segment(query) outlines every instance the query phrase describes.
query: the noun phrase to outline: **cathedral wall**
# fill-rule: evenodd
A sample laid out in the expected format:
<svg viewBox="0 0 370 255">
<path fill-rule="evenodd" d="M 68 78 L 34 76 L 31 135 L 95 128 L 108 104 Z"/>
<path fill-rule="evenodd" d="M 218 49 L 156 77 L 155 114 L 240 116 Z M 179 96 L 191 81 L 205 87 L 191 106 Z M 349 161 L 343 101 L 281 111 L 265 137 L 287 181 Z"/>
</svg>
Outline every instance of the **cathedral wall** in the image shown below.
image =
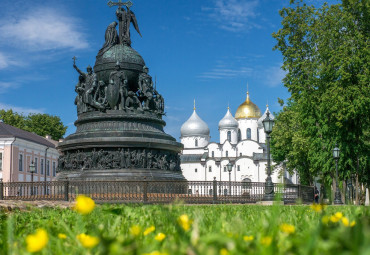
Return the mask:
<svg viewBox="0 0 370 255">
<path fill-rule="evenodd" d="M 201 136 L 191 136 L 187 137 L 181 137 L 181 142 L 184 146 L 184 148 L 203 148 L 207 146 L 209 142 L 209 137 Z"/>
<path fill-rule="evenodd" d="M 182 163 L 181 165 L 181 169 L 184 176 L 187 180 L 192 181 L 204 181 L 205 179 L 205 170 L 204 166 L 202 166 L 200 162 L 195 162 L 197 163 Z"/>
<path fill-rule="evenodd" d="M 237 144 L 238 140 L 238 134 L 237 129 L 221 129 L 220 132 L 220 142 L 221 144 L 225 143 L 226 140 L 228 140 L 228 131 L 232 132 L 231 133 L 231 137 L 230 135 L 231 141 L 230 139 L 231 144 Z"/>
<path fill-rule="evenodd" d="M 208 156 L 212 158 L 213 157 L 221 157 L 221 151 L 219 145 L 220 144 L 212 143 L 210 144 L 209 144 L 207 148 L 208 148 L 208 154 L 209 152 Z"/>
<path fill-rule="evenodd" d="M 250 140 L 258 141 L 257 140 L 257 133 L 258 125 L 257 123 L 258 119 L 254 118 L 249 118 L 247 119 L 241 119 L 237 120 L 239 124 L 239 128 L 241 132 L 241 136 L 242 140 L 244 140 L 248 139 L 247 134 L 247 129 L 250 128 L 251 130 L 251 136 Z"/>
<path fill-rule="evenodd" d="M 253 153 L 262 153 L 263 151 L 259 144 L 253 141 L 247 140 L 240 142 L 237 146 L 237 153 L 239 157 L 241 153 L 242 155 L 243 156 L 247 156 L 252 157 L 253 155 Z"/>
</svg>

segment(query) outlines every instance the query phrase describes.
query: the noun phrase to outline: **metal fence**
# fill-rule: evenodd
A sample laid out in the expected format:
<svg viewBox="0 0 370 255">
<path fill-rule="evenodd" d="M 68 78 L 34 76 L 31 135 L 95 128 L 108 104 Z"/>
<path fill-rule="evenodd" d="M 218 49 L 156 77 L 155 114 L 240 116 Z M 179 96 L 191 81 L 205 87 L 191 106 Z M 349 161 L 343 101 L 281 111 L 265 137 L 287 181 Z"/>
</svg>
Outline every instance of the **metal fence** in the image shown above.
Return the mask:
<svg viewBox="0 0 370 255">
<path fill-rule="evenodd" d="M 0 200 L 55 200 L 70 201 L 75 199 L 78 194 L 85 194 L 98 202 L 127 203 L 170 203 L 176 201 L 182 201 L 189 204 L 232 203 L 255 203 L 264 199 L 265 183 L 251 182 L 204 181 L 61 181 L 39 182 L 14 182 L 4 183 L 0 181 Z M 283 201 L 287 204 L 292 204 L 299 200 L 304 203 L 312 203 L 314 199 L 314 188 L 309 186 L 285 184 L 274 184 L 275 197 Z"/>
</svg>

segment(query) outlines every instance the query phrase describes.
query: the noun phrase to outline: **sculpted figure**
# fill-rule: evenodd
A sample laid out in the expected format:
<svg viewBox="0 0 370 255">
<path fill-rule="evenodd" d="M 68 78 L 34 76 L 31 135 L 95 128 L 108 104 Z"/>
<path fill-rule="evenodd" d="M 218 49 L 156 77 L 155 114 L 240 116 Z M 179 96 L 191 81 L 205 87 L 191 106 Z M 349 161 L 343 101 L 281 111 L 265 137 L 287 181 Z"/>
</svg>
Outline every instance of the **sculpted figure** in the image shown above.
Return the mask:
<svg viewBox="0 0 370 255">
<path fill-rule="evenodd" d="M 128 109 L 138 109 L 142 111 L 142 107 L 140 102 L 138 98 L 134 92 L 133 91 L 129 91 L 128 94 L 128 96 L 126 100 L 125 107 Z"/>
<path fill-rule="evenodd" d="M 153 156 L 151 151 L 149 151 L 147 155 L 147 167 L 149 170 L 152 166 L 152 162 Z"/>
<path fill-rule="evenodd" d="M 149 70 L 149 68 L 145 66 L 143 68 L 143 74 L 142 72 L 139 76 L 139 85 L 140 95 L 144 102 L 144 106 L 143 108 L 144 110 L 148 110 L 150 107 L 151 102 L 152 104 L 153 98 L 153 86 L 152 77 L 148 74 Z"/>
<path fill-rule="evenodd" d="M 130 168 L 131 166 L 131 154 L 129 150 L 129 148 L 126 152 L 125 150 L 125 158 L 126 164 L 126 168 Z"/>
<path fill-rule="evenodd" d="M 107 51 L 113 46 L 117 44 L 118 44 L 119 40 L 117 32 L 116 27 L 118 23 L 115 21 L 116 22 L 112 22 L 107 28 L 105 34 L 105 42 L 98 54 L 98 55 L 102 55 L 103 54 Z"/>
<path fill-rule="evenodd" d="M 87 73 L 83 73 L 75 64 L 73 66 L 83 79 L 85 82 L 84 88 L 84 92 L 82 96 L 82 99 L 83 103 L 87 105 L 87 111 L 91 110 L 91 108 L 104 109 L 102 105 L 97 103 L 94 99 L 95 91 L 97 88 L 97 77 L 95 73 L 93 71 L 91 66 L 87 66 Z"/>
<path fill-rule="evenodd" d="M 112 166 L 115 170 L 116 169 L 120 168 L 120 153 L 119 151 L 115 151 L 114 153 L 113 151 Z"/>
<path fill-rule="evenodd" d="M 106 95 L 107 101 L 111 108 L 115 110 L 120 109 L 118 110 L 122 110 L 125 102 L 125 98 L 127 97 L 127 77 L 125 73 L 120 67 L 120 63 L 118 61 L 116 64 L 116 70 L 111 72 L 109 78 L 109 83 L 106 91 Z M 119 100 L 121 100 L 120 104 Z"/>
<path fill-rule="evenodd" d="M 79 114 L 88 111 L 86 110 L 86 106 L 83 102 L 83 96 L 85 89 L 84 90 L 85 84 L 84 78 L 81 74 L 79 77 L 79 81 L 76 86 L 75 89 L 75 90 L 77 93 L 77 95 L 74 102 L 77 107 L 77 114 Z"/>
<path fill-rule="evenodd" d="M 127 8 L 127 12 L 124 8 L 120 7 L 116 10 L 116 15 L 119 21 L 119 33 L 120 33 L 119 37 L 120 43 L 125 44 L 129 46 L 131 45 L 130 32 L 130 26 L 131 22 L 133 24 L 135 29 L 139 34 L 141 37 L 141 35 L 136 18 L 135 14 L 130 10 L 128 6 L 126 6 Z"/>
<path fill-rule="evenodd" d="M 125 152 L 123 148 L 120 150 L 120 167 L 123 168 L 127 168 L 125 160 Z"/>
<path fill-rule="evenodd" d="M 155 89 L 154 94 L 156 95 L 155 102 L 156 108 L 155 106 L 156 110 L 156 113 L 159 114 L 164 115 L 164 99 L 161 94 L 159 94 Z"/>
</svg>

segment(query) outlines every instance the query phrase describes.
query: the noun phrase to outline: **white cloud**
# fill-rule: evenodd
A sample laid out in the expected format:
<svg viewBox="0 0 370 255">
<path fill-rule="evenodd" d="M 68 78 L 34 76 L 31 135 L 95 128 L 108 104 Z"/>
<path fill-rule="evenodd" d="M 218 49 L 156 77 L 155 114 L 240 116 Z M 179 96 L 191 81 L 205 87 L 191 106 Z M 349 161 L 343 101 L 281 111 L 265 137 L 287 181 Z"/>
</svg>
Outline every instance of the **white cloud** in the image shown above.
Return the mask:
<svg viewBox="0 0 370 255">
<path fill-rule="evenodd" d="M 28 115 L 30 113 L 44 113 L 44 109 L 38 109 L 28 108 L 16 106 L 4 104 L 0 103 L 0 109 L 8 110 L 11 109 L 15 112 L 24 114 Z"/>
<path fill-rule="evenodd" d="M 17 19 L 6 17 L 0 20 L 0 27 L 1 41 L 6 44 L 15 46 L 14 45 L 31 50 L 41 50 L 64 49 L 68 48 L 77 49 L 87 48 L 88 44 L 78 25 L 78 20 L 67 15 L 64 15 L 56 10 L 49 8 L 38 8 L 38 9 L 30 11 L 23 15 L 17 14 Z"/>
<path fill-rule="evenodd" d="M 281 64 L 277 65 L 279 66 L 275 66 L 268 68 L 266 68 L 263 75 L 266 85 L 271 86 L 269 87 L 274 87 L 278 86 L 282 84 L 282 79 L 285 77 L 286 73 L 285 71 L 281 69 Z"/>
<path fill-rule="evenodd" d="M 215 68 L 208 72 L 205 72 L 198 76 L 198 78 L 205 79 L 224 79 L 238 77 L 247 77 L 251 75 L 253 71 L 253 69 L 248 67 L 243 67 L 232 69 L 234 68 L 227 68 L 219 66 Z"/>
<path fill-rule="evenodd" d="M 4 69 L 10 66 L 19 66 L 19 63 L 18 62 L 11 59 L 7 56 L 1 52 L 0 53 L 0 70 L 3 69 Z"/>
<path fill-rule="evenodd" d="M 238 32 L 249 29 L 255 27 L 260 27 L 260 26 L 250 21 L 257 16 L 256 8 L 260 2 L 257 0 L 215 0 L 215 7 L 211 8 L 203 8 L 203 10 L 210 13 L 211 18 L 215 19 L 219 24 L 220 28 L 230 31 L 234 32 Z"/>
</svg>

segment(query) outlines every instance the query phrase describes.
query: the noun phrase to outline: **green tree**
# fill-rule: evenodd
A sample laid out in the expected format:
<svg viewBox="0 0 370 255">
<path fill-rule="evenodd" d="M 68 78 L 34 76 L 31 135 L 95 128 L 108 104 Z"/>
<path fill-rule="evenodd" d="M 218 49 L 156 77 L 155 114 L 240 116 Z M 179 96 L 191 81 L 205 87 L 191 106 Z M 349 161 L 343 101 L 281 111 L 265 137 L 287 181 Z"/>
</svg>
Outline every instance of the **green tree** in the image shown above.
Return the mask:
<svg viewBox="0 0 370 255">
<path fill-rule="evenodd" d="M 288 169 L 297 169 L 304 182 L 312 182 L 310 176 L 322 176 L 323 180 L 330 183 L 335 169 L 331 151 L 337 143 L 341 150 L 340 164 L 340 180 L 347 179 L 351 173 L 357 173 L 362 182 L 370 183 L 369 162 L 369 148 L 370 76 L 369 72 L 370 54 L 369 41 L 370 29 L 369 16 L 370 2 L 365 0 L 345 0 L 342 4 L 330 5 L 325 4 L 319 8 L 307 5 L 302 1 L 291 1 L 292 7 L 284 8 L 279 12 L 282 17 L 282 28 L 272 36 L 278 41 L 274 49 L 281 51 L 284 59 L 283 69 L 288 72 L 283 81 L 291 94 L 288 103 L 278 115 L 276 119 L 276 127 L 272 134 L 272 153 L 275 160 L 279 162 L 287 160 Z"/>
<path fill-rule="evenodd" d="M 26 119 L 26 130 L 33 132 L 41 136 L 51 135 L 52 139 L 57 140 L 58 140 L 63 137 L 67 129 L 67 125 L 65 127 L 61 121 L 60 117 L 56 116 L 52 116 L 47 114 L 30 114 Z"/>
<path fill-rule="evenodd" d="M 25 128 L 25 117 L 22 115 L 15 112 L 14 113 L 12 109 L 7 110 L 1 109 L 0 112 L 0 118 L 4 123 L 23 129 Z"/>
<path fill-rule="evenodd" d="M 47 135 L 51 135 L 52 139 L 57 140 L 63 137 L 67 129 L 63 124 L 58 116 L 53 116 L 46 114 L 30 114 L 27 116 L 13 112 L 11 109 L 6 111 L 4 110 L 0 110 L 0 119 L 5 123 L 24 130 L 35 133 L 39 135 L 44 137 Z"/>
</svg>

